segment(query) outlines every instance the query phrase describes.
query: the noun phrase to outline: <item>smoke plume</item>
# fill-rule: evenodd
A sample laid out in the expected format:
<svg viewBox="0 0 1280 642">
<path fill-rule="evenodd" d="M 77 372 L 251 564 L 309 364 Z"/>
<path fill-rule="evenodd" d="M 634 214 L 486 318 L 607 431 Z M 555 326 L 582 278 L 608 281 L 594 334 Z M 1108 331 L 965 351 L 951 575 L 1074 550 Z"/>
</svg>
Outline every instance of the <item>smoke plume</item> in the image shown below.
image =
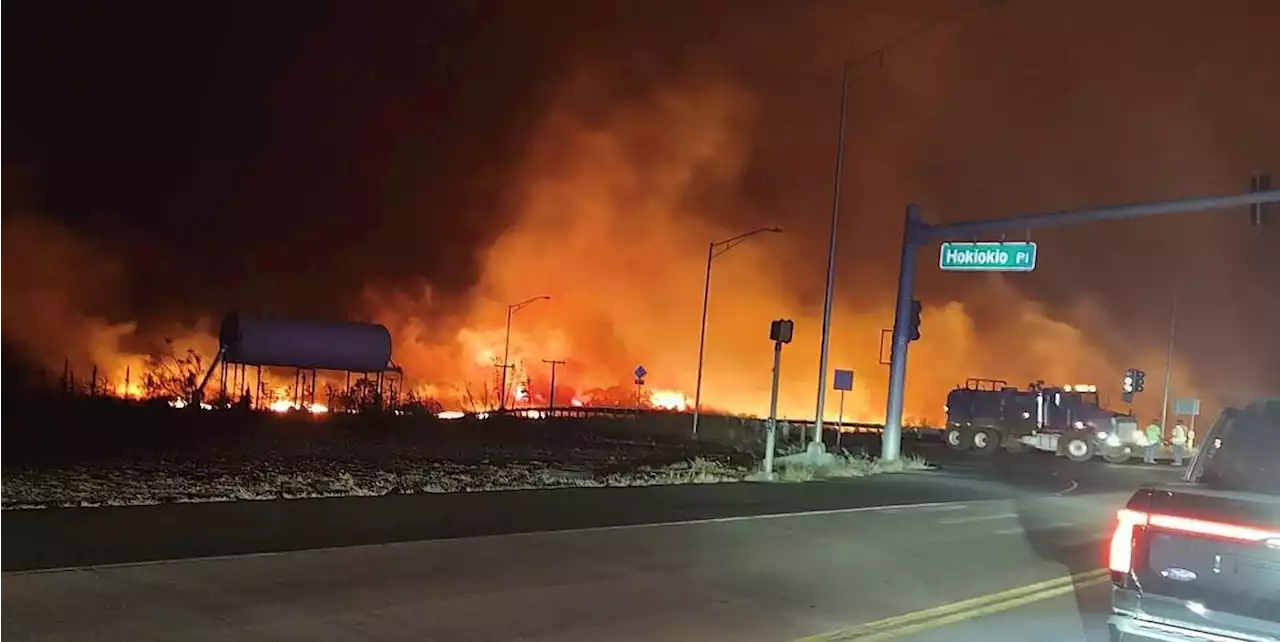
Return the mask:
<svg viewBox="0 0 1280 642">
<path fill-rule="evenodd" d="M 230 274 L 218 304 L 311 315 L 326 306 L 338 317 L 386 323 L 410 385 L 454 408 L 470 408 L 478 391 L 491 390 L 505 351 L 527 403 L 546 402 L 551 360 L 566 361 L 557 372 L 557 402 L 631 403 L 633 371 L 644 365 L 647 389 L 686 407 L 694 395 L 708 243 L 776 225 L 786 231 L 756 235 L 712 261 L 702 401 L 710 409 L 763 415 L 769 403 L 771 319 L 793 318 L 797 333 L 782 357 L 780 412 L 809 419 L 815 410 L 842 61 L 852 60 L 829 367 L 856 371 L 855 389 L 842 401 L 845 419 L 882 420 L 888 367 L 881 364 L 881 333 L 890 327 L 904 206 L 915 201 L 933 223 L 1240 190 L 1256 168 L 1280 168 L 1280 96 L 1272 79 L 1280 61 L 1267 37 L 1280 21 L 1272 2 L 1241 0 L 1208 16 L 1197 2 L 946 2 L 898 3 L 628 3 L 577 17 L 570 34 L 526 10 L 509 19 L 486 14 L 501 48 L 479 36 L 458 50 L 450 83 L 422 81 L 423 68 L 389 39 L 352 52 L 356 21 L 337 21 L 308 40 L 321 62 L 345 65 L 339 75 L 299 74 L 275 98 L 285 135 L 244 145 L 262 165 L 230 201 L 227 229 L 251 228 L 271 217 L 270 240 L 241 244 L 234 258 L 191 245 L 197 275 Z M 1278 380 L 1275 279 L 1280 264 L 1238 212 L 1037 231 L 1041 262 L 1035 273 L 1003 276 L 940 273 L 931 265 L 936 248 L 923 249 L 916 293 L 924 305 L 922 340 L 911 344 L 906 411 L 911 418 L 937 421 L 948 389 L 970 377 L 1096 385 L 1114 407 L 1125 368 L 1146 369 L 1148 385 L 1135 410 L 1158 414 L 1174 298 L 1181 302 L 1171 376 L 1173 397 L 1202 396 L 1207 408 L 1273 390 Z M 97 366 L 117 380 L 167 342 L 213 356 L 210 319 L 225 311 L 134 263 L 132 249 L 92 241 L 96 235 L 7 212 L 4 223 L 4 335 L 51 370 Z M 169 299 L 183 302 L 183 320 L 150 311 Z M 840 398 L 828 391 L 826 417 L 840 413 Z M 508 305 L 547 296 L 512 313 L 507 347 Z M 518 62 L 486 52 L 528 51 Z M 518 80 L 493 83 L 517 63 Z"/>
</svg>

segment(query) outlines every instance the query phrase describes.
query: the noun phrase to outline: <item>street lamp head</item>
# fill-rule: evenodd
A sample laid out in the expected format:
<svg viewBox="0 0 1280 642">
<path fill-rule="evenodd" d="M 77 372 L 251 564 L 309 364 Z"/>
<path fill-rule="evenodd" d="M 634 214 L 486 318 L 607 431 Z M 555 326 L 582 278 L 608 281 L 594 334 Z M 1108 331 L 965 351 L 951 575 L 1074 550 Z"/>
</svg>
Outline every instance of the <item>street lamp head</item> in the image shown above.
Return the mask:
<svg viewBox="0 0 1280 642">
<path fill-rule="evenodd" d="M 509 311 L 513 311 L 518 310 L 537 301 L 549 300 L 552 298 L 546 294 L 542 296 L 535 296 L 519 302 L 510 304 L 507 306 Z"/>
</svg>

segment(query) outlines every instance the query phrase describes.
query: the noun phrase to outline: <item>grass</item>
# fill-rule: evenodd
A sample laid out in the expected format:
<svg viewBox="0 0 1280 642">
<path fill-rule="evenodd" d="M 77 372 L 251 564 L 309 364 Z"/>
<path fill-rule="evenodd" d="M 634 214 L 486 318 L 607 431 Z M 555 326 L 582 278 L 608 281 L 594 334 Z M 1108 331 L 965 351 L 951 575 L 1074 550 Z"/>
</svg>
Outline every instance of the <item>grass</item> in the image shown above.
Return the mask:
<svg viewBox="0 0 1280 642">
<path fill-rule="evenodd" d="M 746 477 L 750 468 L 726 461 L 700 457 L 663 466 L 641 466 L 633 470 L 597 474 L 587 470 L 568 470 L 544 463 L 474 465 L 439 462 L 414 470 L 388 470 L 376 467 L 327 467 L 322 465 L 285 468 L 265 464 L 242 469 L 198 470 L 162 464 L 137 464 L 112 468 L 94 467 L 36 471 L 5 472 L 3 479 L 3 509 L 145 505 L 149 504 L 389 495 L 393 494 L 448 493 L 567 487 L 617 487 L 736 482 Z"/>
<path fill-rule="evenodd" d="M 482 420 L 441 421 L 431 417 L 342 415 L 321 417 L 178 409 L 152 404 L 133 404 L 105 398 L 58 397 L 57 403 L 12 403 L 7 409 L 0 505 L 3 509 L 100 506 L 425 493 L 445 493 L 565 487 L 610 487 L 741 482 L 759 468 L 764 421 L 704 414 L 697 440 L 690 439 L 688 414 L 658 412 L 615 416 L 559 417 L 536 421 L 499 417 Z M 888 471 L 868 456 L 843 454 L 829 465 L 818 468 L 795 466 L 783 470 L 783 479 L 796 480 L 863 476 Z M 805 449 L 798 438 L 779 443 L 780 455 Z M 917 470 L 927 465 L 910 457 L 904 467 Z"/>
<path fill-rule="evenodd" d="M 832 461 L 821 466 L 805 462 L 790 462 L 780 467 L 777 476 L 779 480 L 789 482 L 803 482 L 821 479 L 850 478 L 863 477 L 877 474 L 910 471 L 929 470 L 933 468 L 924 458 L 914 454 L 905 454 L 894 463 L 886 464 L 864 453 L 851 454 L 846 451 L 836 455 Z"/>
<path fill-rule="evenodd" d="M 2 507 L 6 509 L 148 505 L 153 504 L 469 492 L 572 487 L 625 487 L 739 482 L 749 477 L 755 466 L 740 458 L 700 456 L 665 464 L 619 464 L 615 460 L 604 466 L 543 461 L 492 463 L 462 463 L 446 461 L 405 461 L 364 462 L 312 460 L 213 462 L 140 461 L 59 468 L 4 470 Z M 910 470 L 932 469 L 926 460 L 911 453 L 889 466 L 868 455 L 844 452 L 820 467 L 799 461 L 779 465 L 778 481 L 793 482 L 859 477 Z"/>
</svg>

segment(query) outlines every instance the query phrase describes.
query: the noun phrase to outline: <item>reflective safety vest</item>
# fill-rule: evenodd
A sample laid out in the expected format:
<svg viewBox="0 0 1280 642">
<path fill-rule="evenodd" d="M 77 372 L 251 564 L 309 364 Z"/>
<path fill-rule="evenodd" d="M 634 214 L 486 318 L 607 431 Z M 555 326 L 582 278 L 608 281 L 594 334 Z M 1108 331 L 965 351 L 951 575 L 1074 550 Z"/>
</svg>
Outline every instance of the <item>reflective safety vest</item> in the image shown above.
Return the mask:
<svg viewBox="0 0 1280 642">
<path fill-rule="evenodd" d="M 1163 436 L 1163 432 L 1160 426 L 1153 422 L 1146 427 L 1146 436 L 1149 444 L 1155 444 L 1160 442 Z"/>
</svg>

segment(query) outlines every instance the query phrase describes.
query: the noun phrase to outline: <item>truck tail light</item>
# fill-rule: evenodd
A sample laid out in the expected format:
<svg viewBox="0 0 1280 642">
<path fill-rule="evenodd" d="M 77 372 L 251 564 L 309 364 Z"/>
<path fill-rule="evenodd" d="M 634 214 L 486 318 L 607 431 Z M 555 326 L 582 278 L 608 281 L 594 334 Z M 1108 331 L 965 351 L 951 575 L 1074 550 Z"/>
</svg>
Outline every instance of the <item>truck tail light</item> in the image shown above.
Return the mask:
<svg viewBox="0 0 1280 642">
<path fill-rule="evenodd" d="M 1128 574 L 1132 569 L 1132 558 L 1134 534 L 1137 527 L 1154 527 L 1159 529 L 1240 542 L 1259 543 L 1280 539 L 1280 531 L 1166 514 L 1152 514 L 1123 508 L 1117 513 L 1118 523 L 1110 542 L 1109 567 L 1112 572 Z"/>
<path fill-rule="evenodd" d="M 1148 516 L 1144 513 L 1127 509 L 1122 509 L 1117 514 L 1118 522 L 1110 543 L 1109 562 L 1109 567 L 1112 572 L 1127 574 L 1132 570 L 1132 557 L 1134 533 L 1137 526 L 1146 524 Z"/>
</svg>

